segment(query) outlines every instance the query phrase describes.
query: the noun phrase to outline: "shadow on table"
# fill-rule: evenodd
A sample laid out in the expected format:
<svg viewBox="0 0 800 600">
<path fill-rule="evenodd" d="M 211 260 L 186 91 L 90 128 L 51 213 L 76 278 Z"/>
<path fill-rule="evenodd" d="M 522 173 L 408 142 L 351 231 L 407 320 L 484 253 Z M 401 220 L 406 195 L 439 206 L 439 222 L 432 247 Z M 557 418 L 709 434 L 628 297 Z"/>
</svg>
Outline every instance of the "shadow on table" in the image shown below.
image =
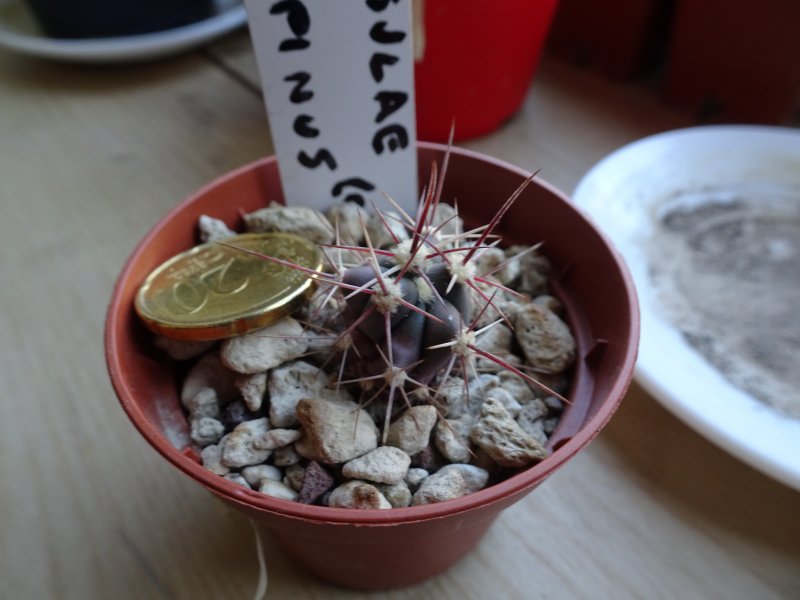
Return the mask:
<svg viewBox="0 0 800 600">
<path fill-rule="evenodd" d="M 682 509 L 695 514 L 705 522 L 764 546 L 769 546 L 783 554 L 795 554 L 800 560 L 800 520 L 796 519 L 800 502 L 800 493 L 757 471 L 716 446 L 672 415 L 634 383 L 621 407 L 603 433 L 602 442 L 618 456 L 622 465 L 626 465 L 653 495 L 678 503 Z"/>
</svg>

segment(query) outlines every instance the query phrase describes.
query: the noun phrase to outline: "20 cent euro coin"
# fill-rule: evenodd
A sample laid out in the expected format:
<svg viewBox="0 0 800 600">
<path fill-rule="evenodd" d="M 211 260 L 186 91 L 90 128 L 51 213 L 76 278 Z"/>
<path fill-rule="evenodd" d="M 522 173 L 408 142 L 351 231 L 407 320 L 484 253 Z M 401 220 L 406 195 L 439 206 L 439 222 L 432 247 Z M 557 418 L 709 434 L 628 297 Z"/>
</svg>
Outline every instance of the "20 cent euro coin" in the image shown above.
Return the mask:
<svg viewBox="0 0 800 600">
<path fill-rule="evenodd" d="M 268 256 L 319 272 L 322 267 L 322 255 L 315 243 L 303 237 L 286 233 L 241 234 L 225 239 L 222 243 L 212 242 L 197 246 L 168 260 L 153 271 L 139 288 L 135 301 L 136 311 L 150 330 L 170 338 L 184 340 L 212 340 L 230 337 L 264 326 L 289 314 L 301 306 L 313 290 L 313 277 L 302 271 L 264 258 Z"/>
</svg>

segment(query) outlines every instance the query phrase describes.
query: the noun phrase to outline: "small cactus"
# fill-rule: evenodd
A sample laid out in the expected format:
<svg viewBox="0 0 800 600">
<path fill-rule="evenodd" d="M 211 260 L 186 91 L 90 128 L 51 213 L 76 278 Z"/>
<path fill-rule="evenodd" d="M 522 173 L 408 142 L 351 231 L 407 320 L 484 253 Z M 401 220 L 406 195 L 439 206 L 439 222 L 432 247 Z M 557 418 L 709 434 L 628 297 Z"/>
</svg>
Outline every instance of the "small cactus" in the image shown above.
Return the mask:
<svg viewBox="0 0 800 600">
<path fill-rule="evenodd" d="M 321 283 L 309 322 L 327 321 L 337 336 L 332 347 L 339 350 L 339 384 L 361 384 L 363 404 L 385 400 L 384 440 L 394 411 L 393 406 L 399 394 L 407 406 L 421 402 L 437 403 L 440 392 L 450 376 L 457 373 L 465 382 L 465 394 L 470 376 L 476 375 L 475 360 L 479 358 L 493 362 L 523 378 L 531 385 L 564 400 L 559 394 L 530 376 L 523 365 L 515 365 L 480 348 L 477 338 L 503 321 L 511 325 L 495 297 L 522 296 L 498 282 L 492 275 L 535 248 L 529 248 L 479 273 L 477 265 L 482 254 L 497 247 L 501 240 L 493 233 L 498 223 L 536 174 L 525 180 L 503 204 L 489 223 L 472 231 L 464 231 L 456 210 L 440 204 L 442 185 L 435 162 L 414 219 L 388 199 L 400 214 L 380 212 L 375 206 L 373 220 L 381 224 L 380 237 L 390 241 L 382 247 L 373 246 L 363 211 L 359 218 L 365 244 L 361 246 L 338 243 L 321 246 L 331 264 L 327 273 L 317 273 L 270 256 L 264 258 L 304 271 Z M 335 307 L 334 318 L 315 318 L 331 306 Z M 334 220 L 337 242 L 341 240 L 338 224 Z M 321 326 L 308 324 L 309 328 L 321 330 Z M 487 320 L 492 313 L 497 319 Z"/>
</svg>

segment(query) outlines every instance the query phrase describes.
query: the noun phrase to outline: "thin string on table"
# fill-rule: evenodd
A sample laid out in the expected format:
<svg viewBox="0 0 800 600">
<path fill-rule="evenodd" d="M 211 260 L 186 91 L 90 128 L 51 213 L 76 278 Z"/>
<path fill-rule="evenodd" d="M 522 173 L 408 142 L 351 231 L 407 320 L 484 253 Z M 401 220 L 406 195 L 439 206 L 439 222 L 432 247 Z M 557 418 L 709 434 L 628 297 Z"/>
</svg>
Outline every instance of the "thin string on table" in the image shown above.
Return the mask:
<svg viewBox="0 0 800 600">
<path fill-rule="evenodd" d="M 259 575 L 256 589 L 254 595 L 254 600 L 263 600 L 266 596 L 268 585 L 268 575 L 263 546 L 257 527 L 253 519 L 249 519 L 255 537 L 257 557 L 259 571 Z"/>
</svg>

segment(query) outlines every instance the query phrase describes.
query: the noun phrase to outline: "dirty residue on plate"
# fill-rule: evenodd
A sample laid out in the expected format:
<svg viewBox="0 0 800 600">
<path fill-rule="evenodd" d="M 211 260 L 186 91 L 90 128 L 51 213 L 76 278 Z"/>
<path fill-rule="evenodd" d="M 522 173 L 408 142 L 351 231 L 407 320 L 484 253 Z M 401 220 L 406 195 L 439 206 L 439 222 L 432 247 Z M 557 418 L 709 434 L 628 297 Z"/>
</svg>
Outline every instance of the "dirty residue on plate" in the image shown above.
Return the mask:
<svg viewBox="0 0 800 600">
<path fill-rule="evenodd" d="M 654 231 L 647 245 L 648 269 L 659 301 L 666 315 L 694 349 L 719 370 L 729 382 L 789 417 L 800 419 L 800 189 L 754 182 L 679 191 L 650 207 Z"/>
</svg>

